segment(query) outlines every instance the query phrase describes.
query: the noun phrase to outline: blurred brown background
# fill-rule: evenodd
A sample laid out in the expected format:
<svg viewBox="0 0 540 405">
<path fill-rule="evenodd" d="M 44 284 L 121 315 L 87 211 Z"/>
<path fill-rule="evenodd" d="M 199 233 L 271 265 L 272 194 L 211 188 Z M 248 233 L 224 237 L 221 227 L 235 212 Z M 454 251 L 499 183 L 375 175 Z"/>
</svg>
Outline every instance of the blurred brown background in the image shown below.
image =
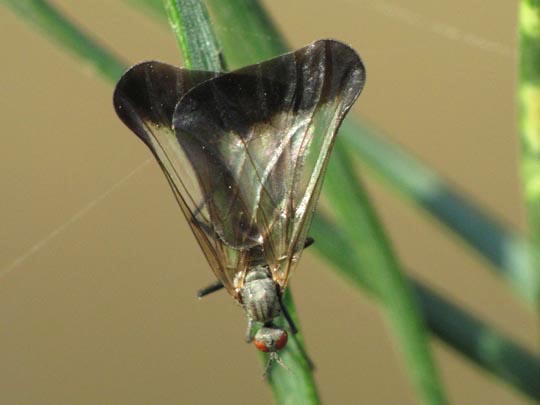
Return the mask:
<svg viewBox="0 0 540 405">
<path fill-rule="evenodd" d="M 2 7 L 0 15 L 0 35 L 4 60 L 0 77 L 2 134 L 0 138 L 2 202 L 0 237 L 0 402 L 15 404 L 47 404 L 254 403 L 272 403 L 271 394 L 261 378 L 261 369 L 254 348 L 243 343 L 245 321 L 243 313 L 224 292 L 198 302 L 194 292 L 213 279 L 208 265 L 190 233 L 159 168 L 150 158 L 150 152 L 117 120 L 111 104 L 112 86 Z M 353 112 L 379 127 L 509 224 L 523 227 L 517 166 L 518 146 L 516 131 L 516 5 L 512 2 L 455 1 L 449 2 L 378 0 L 357 1 L 269 0 L 264 3 L 294 48 L 320 38 L 333 37 L 351 44 L 362 55 L 368 70 L 367 85 Z M 303 258 L 292 285 L 323 401 L 329 404 L 414 404 L 416 398 L 380 310 L 326 267 L 311 249 Z M 537 326 L 532 315 L 487 268 L 486 263 L 434 223 L 394 196 L 369 176 L 364 176 L 402 262 L 431 287 L 537 353 Z M 149 58 L 179 64 L 179 52 L 169 28 L 118 1 L 60 1 L 53 2 L 131 64 Z M 435 339 L 432 344 L 453 404 L 525 404 L 525 398 L 484 373 Z"/>
</svg>

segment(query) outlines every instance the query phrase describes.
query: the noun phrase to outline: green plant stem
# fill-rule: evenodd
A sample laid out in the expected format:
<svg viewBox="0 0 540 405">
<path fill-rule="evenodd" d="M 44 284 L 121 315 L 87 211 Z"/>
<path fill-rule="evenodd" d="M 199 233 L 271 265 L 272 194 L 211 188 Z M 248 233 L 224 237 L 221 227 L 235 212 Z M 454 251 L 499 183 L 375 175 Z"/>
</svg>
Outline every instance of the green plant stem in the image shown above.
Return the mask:
<svg viewBox="0 0 540 405">
<path fill-rule="evenodd" d="M 416 282 L 415 289 L 425 317 L 432 332 L 440 338 L 444 335 L 444 341 L 457 351 L 473 361 L 485 370 L 496 376 L 510 386 L 534 399 L 540 398 L 540 356 L 524 349 L 506 338 L 500 333 L 449 302 L 431 292 L 422 283 Z"/>
<path fill-rule="evenodd" d="M 225 70 L 224 60 L 220 57 L 221 53 L 219 45 L 209 21 L 208 14 L 203 2 L 199 0 L 165 0 L 165 3 L 170 25 L 174 33 L 180 47 L 183 58 L 184 66 L 191 69 L 220 72 Z"/>
<path fill-rule="evenodd" d="M 391 328 L 397 338 L 400 349 L 404 355 L 410 376 L 423 403 L 430 404 L 440 404 L 447 403 L 445 392 L 432 357 L 425 325 L 414 296 L 411 291 L 408 280 L 402 274 L 400 266 L 366 193 L 359 179 L 354 176 L 355 169 L 350 161 L 345 144 L 338 140 L 336 143 L 326 177 L 325 194 L 335 214 L 337 226 L 347 239 L 354 241 L 355 246 L 351 250 L 341 249 L 348 255 L 356 255 L 363 263 L 364 278 L 380 298 Z"/>
<path fill-rule="evenodd" d="M 520 51 L 519 101 L 520 113 L 521 163 L 521 171 L 525 203 L 527 211 L 528 229 L 529 240 L 535 249 L 540 249 L 540 3 L 535 0 L 521 0 L 519 17 Z M 532 257 L 535 263 L 535 278 L 533 286 L 540 295 L 540 253 L 536 250 Z M 540 313 L 540 302 L 537 302 L 537 309 Z"/>
<path fill-rule="evenodd" d="M 232 69 L 260 62 L 288 51 L 289 48 L 280 32 L 275 27 L 260 2 L 252 0 L 205 0 L 212 18 L 216 22 L 215 30 Z"/>
<path fill-rule="evenodd" d="M 313 366 L 305 350 L 305 344 L 301 331 L 294 335 L 289 334 L 289 341 L 285 350 L 280 351 L 280 355 L 284 363 L 288 369 L 281 367 L 273 367 L 269 370 L 268 377 L 268 381 L 272 389 L 277 404 L 319 404 L 320 400 L 316 385 L 313 378 Z M 297 327 L 301 330 L 298 317 L 296 313 L 292 295 L 290 288 L 287 288 L 284 298 L 284 303 L 293 319 Z M 262 362 L 266 365 L 268 361 L 267 356 L 261 354 Z M 279 325 L 286 327 L 285 321 L 282 319 L 278 321 Z"/>
<path fill-rule="evenodd" d="M 532 307 L 540 301 L 540 295 L 535 283 L 538 260 L 533 259 L 534 250 L 525 237 L 488 214 L 485 209 L 478 206 L 458 192 L 434 171 L 422 163 L 366 125 L 358 121 L 349 120 L 344 123 L 341 133 L 364 167 L 389 186 L 390 190 L 404 196 L 405 200 L 426 211 L 475 252 L 479 254 L 491 264 L 490 268 L 505 279 L 513 289 L 514 293 Z"/>
<path fill-rule="evenodd" d="M 420 307 L 432 334 L 459 353 L 513 388 L 533 398 L 540 398 L 540 357 L 530 352 L 506 338 L 502 334 L 436 293 L 417 281 L 410 279 Z M 352 245 L 351 240 L 335 225 L 323 215 L 318 215 L 312 223 L 311 235 L 316 239 L 319 253 L 344 277 L 358 287 L 364 289 L 372 298 L 381 299 L 368 276 L 369 271 L 360 251 Z M 351 253 L 342 255 L 343 250 Z M 331 238 L 325 237 L 332 234 Z"/>
</svg>

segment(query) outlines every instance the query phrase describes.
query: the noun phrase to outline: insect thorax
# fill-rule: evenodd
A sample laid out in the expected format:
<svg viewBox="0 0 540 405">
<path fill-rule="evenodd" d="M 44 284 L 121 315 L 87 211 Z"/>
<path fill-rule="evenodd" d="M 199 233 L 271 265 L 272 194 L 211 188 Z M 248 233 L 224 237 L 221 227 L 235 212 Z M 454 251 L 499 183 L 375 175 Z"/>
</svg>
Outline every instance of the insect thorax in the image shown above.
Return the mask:
<svg viewBox="0 0 540 405">
<path fill-rule="evenodd" d="M 258 266 L 249 269 L 245 277 L 244 284 L 240 291 L 241 296 L 244 308 L 248 316 L 255 321 L 260 322 L 265 324 L 270 322 L 280 314 L 280 308 L 278 286 L 273 279 L 267 266 Z"/>
</svg>

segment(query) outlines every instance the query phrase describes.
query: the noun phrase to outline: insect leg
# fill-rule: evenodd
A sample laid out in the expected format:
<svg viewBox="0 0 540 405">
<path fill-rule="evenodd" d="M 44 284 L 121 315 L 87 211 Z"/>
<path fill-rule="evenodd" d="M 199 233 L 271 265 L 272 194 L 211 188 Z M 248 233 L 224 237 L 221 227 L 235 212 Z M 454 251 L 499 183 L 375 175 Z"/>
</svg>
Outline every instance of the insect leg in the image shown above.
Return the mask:
<svg viewBox="0 0 540 405">
<path fill-rule="evenodd" d="M 303 248 L 305 249 L 312 245 L 315 241 L 313 238 L 308 236 L 305 241 L 304 246 Z"/>
<path fill-rule="evenodd" d="M 290 326 L 291 330 L 292 333 L 295 334 L 299 331 L 298 330 L 287 309 L 283 302 L 282 298 L 282 294 L 279 294 L 279 301 L 280 307 L 286 319 Z"/>
<path fill-rule="evenodd" d="M 248 323 L 245 337 L 245 341 L 248 343 L 252 342 L 254 337 L 253 332 L 253 328 L 254 330 L 255 323 L 253 319 L 248 317 Z"/>
<path fill-rule="evenodd" d="M 224 286 L 221 281 L 217 281 L 203 288 L 197 292 L 197 298 L 201 298 L 209 294 L 219 290 L 223 288 Z"/>
<path fill-rule="evenodd" d="M 280 306 L 282 311 L 290 326 L 292 334 L 296 334 L 298 331 L 287 309 L 282 300 L 282 296 L 280 293 L 279 298 Z M 301 351 L 302 355 L 306 360 L 310 369 L 312 370 L 316 369 L 313 362 L 307 353 L 304 349 L 302 345 L 297 345 L 298 349 Z"/>
</svg>

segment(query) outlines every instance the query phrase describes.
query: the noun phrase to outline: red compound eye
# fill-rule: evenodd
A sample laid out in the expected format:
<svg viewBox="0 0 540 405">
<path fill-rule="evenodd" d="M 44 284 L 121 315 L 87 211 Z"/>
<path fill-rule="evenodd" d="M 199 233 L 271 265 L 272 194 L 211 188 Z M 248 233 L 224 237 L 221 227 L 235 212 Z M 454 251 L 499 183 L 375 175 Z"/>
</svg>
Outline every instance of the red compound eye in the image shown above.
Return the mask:
<svg viewBox="0 0 540 405">
<path fill-rule="evenodd" d="M 257 349 L 263 352 L 267 352 L 269 351 L 267 345 L 266 347 L 266 343 L 264 341 L 257 339 L 254 340 L 254 344 L 257 348 Z"/>
<path fill-rule="evenodd" d="M 276 349 L 279 350 L 283 349 L 286 345 L 288 341 L 288 335 L 286 331 L 283 331 L 282 335 L 279 338 L 276 342 Z"/>
</svg>

